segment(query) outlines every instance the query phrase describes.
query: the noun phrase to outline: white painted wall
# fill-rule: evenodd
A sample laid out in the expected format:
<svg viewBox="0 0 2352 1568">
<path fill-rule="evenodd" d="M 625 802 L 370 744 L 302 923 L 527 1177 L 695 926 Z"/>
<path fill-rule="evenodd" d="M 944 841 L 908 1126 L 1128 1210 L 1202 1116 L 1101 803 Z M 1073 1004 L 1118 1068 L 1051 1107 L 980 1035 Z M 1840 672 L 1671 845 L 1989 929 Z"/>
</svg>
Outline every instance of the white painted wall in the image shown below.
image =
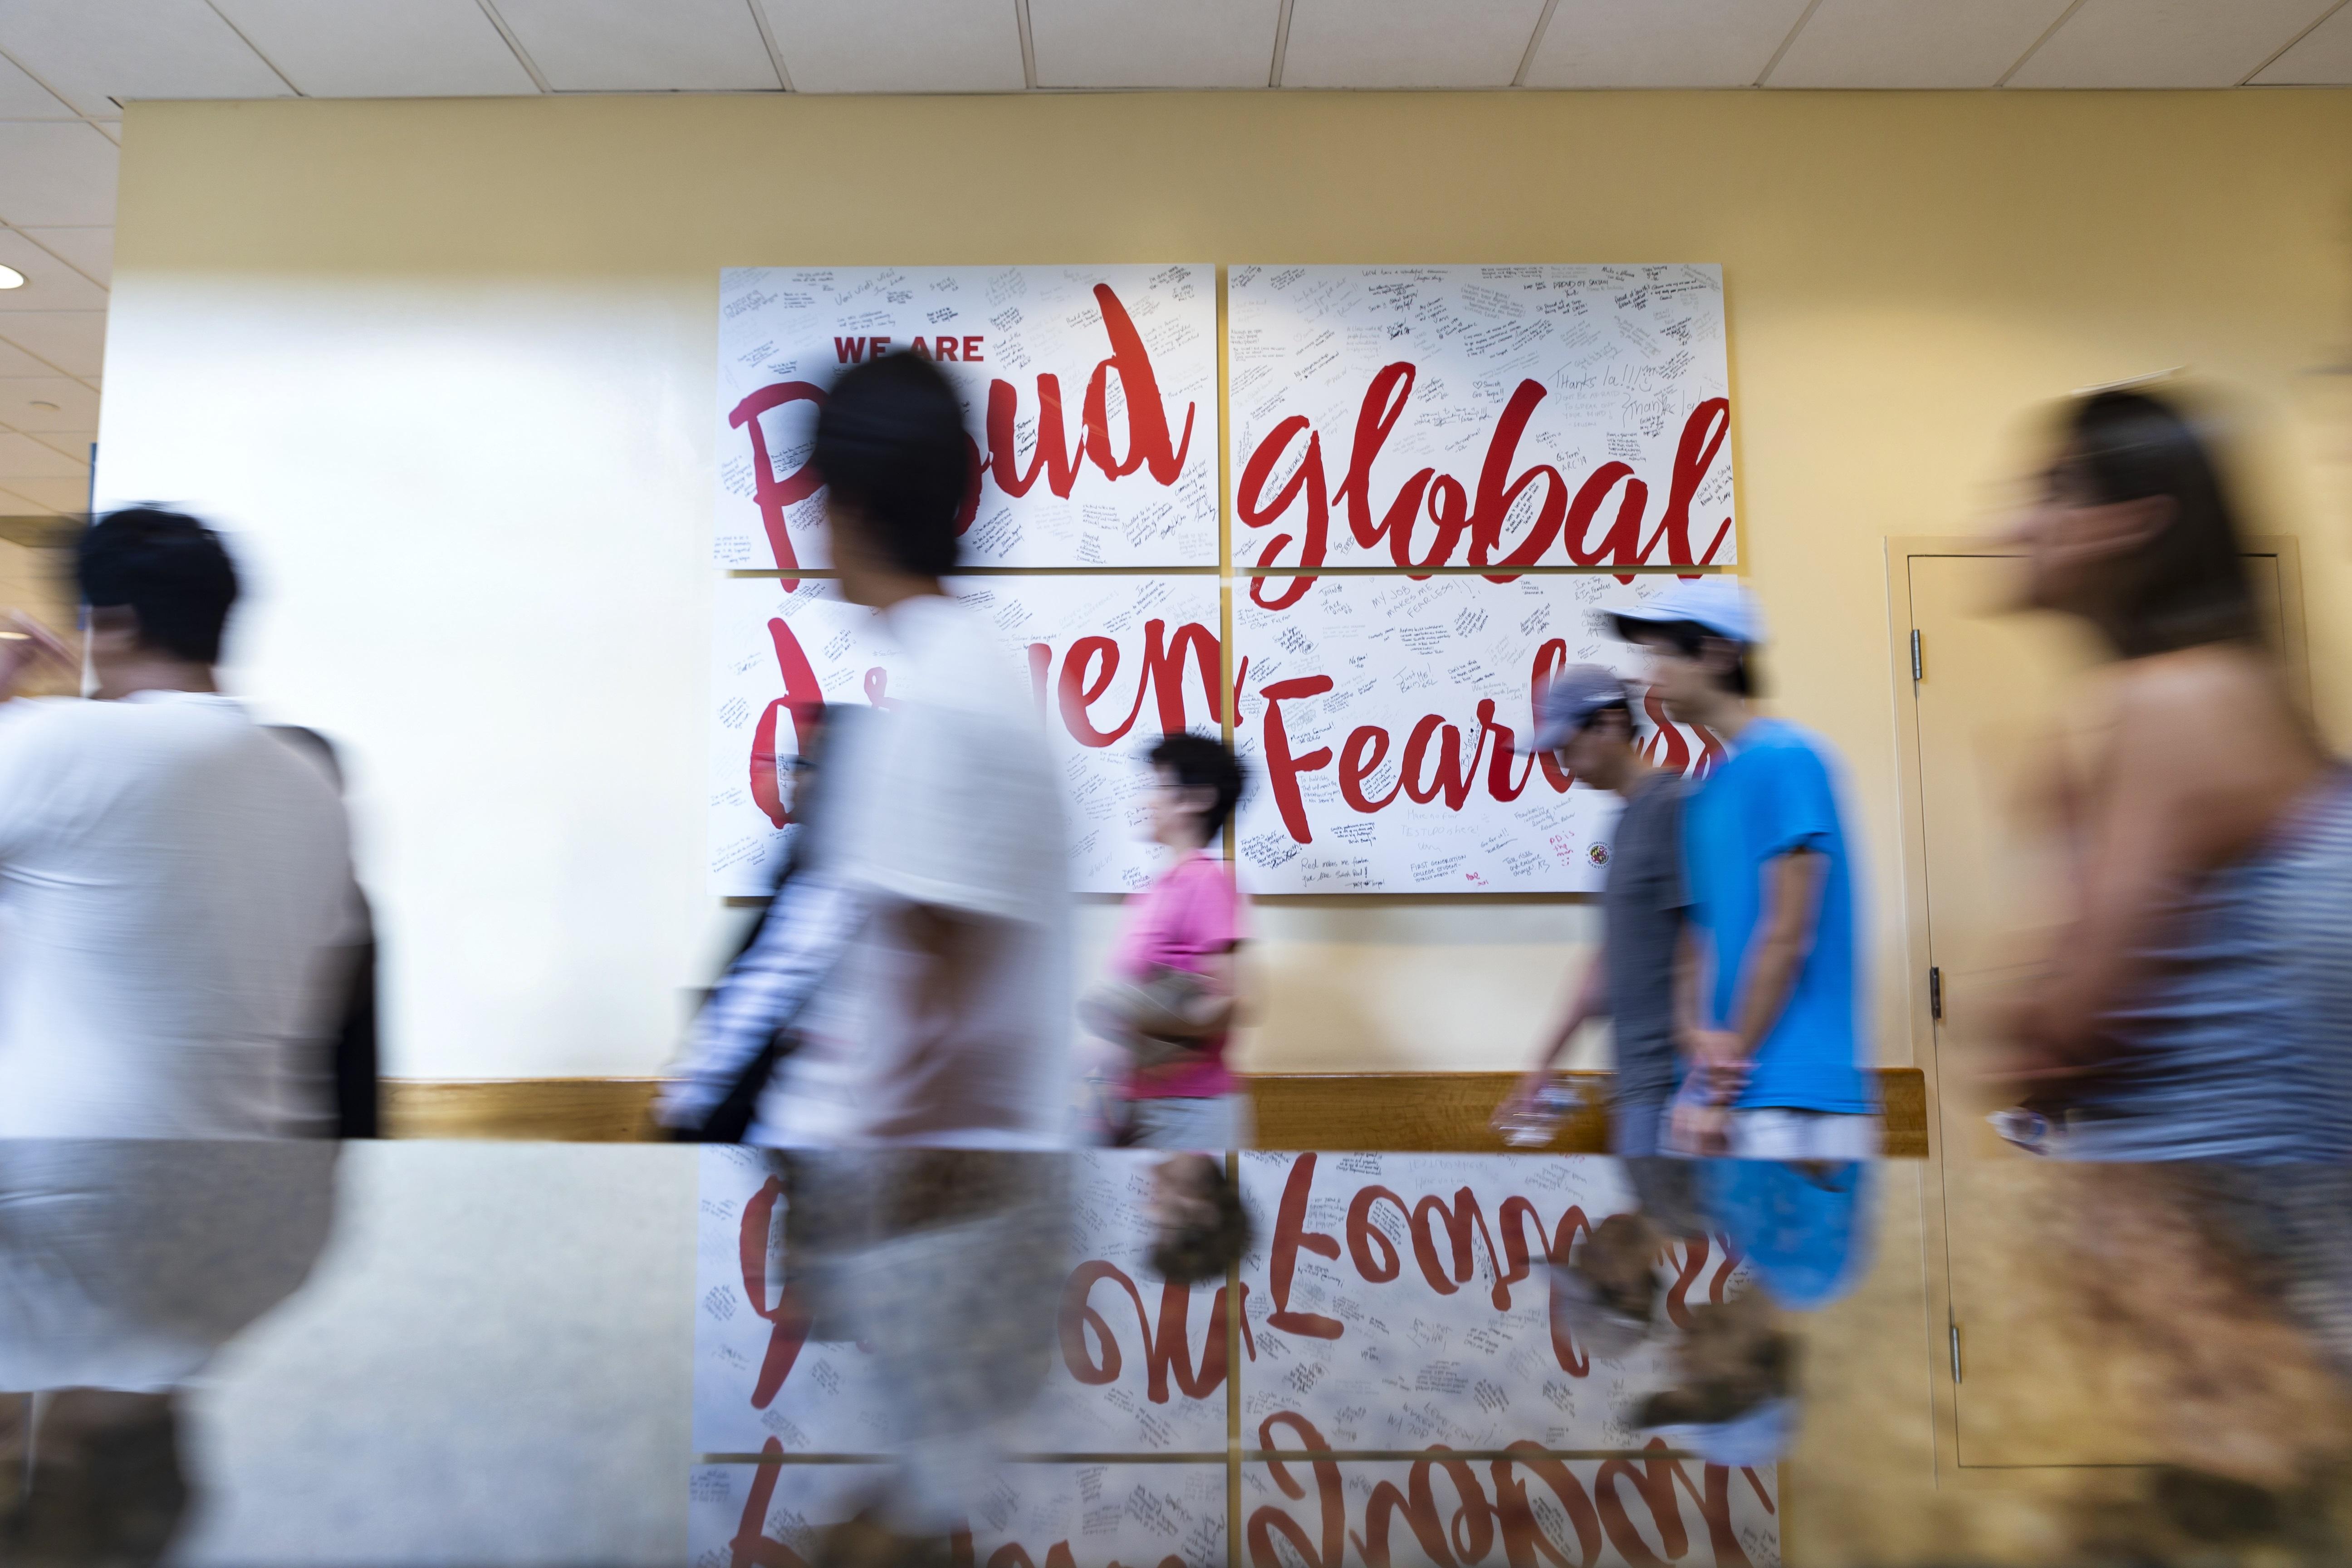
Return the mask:
<svg viewBox="0 0 2352 1568">
<path fill-rule="evenodd" d="M 362 868 L 386 941 L 388 1069 L 402 1076 L 485 1077 L 652 1071 L 675 1040 L 686 987 L 703 983 L 722 909 L 700 890 L 708 594 L 708 383 L 676 373 L 711 357 L 710 300 L 689 288 L 439 287 L 413 281 L 163 279 L 126 273 L 115 297 L 98 479 L 100 506 L 149 498 L 190 507 L 232 534 L 251 595 L 237 621 L 226 679 L 273 719 L 316 726 L 346 748 Z"/>
</svg>

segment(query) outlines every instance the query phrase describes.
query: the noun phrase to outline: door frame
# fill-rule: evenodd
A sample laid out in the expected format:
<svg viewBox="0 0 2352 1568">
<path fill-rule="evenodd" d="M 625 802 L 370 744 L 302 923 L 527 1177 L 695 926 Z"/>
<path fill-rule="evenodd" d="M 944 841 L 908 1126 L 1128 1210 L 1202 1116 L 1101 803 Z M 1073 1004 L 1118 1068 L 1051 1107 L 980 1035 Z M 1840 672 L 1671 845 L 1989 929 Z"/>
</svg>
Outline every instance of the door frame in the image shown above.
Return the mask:
<svg viewBox="0 0 2352 1568">
<path fill-rule="evenodd" d="M 1923 1240 L 1926 1251 L 1927 1342 L 1936 1471 L 1938 1486 L 2014 1486 L 2025 1477 L 2082 1468 L 1961 1467 L 1958 1461 L 1958 1402 L 1952 1369 L 1952 1313 L 1945 1186 L 1946 1152 L 1935 1020 L 1931 1017 L 1927 977 L 1932 955 L 1927 901 L 1924 799 L 1916 683 L 1911 679 L 1910 633 L 1915 626 L 1909 563 L 1921 556 L 2014 557 L 2022 550 L 1986 535 L 1888 535 L 1884 543 L 1887 578 L 1890 692 L 1895 719 L 1898 852 L 1902 882 L 1903 1011 L 1913 1065 L 1923 1069 L 1931 1150 L 1921 1176 Z M 2276 561 L 2280 593 L 2280 654 L 2290 697 L 2307 715 L 2310 710 L 2310 679 L 2299 542 L 2294 535 L 2255 535 L 2245 539 L 2243 554 L 2271 556 Z M 1922 669 L 1936 657 L 1930 646 L 1923 650 Z M 1962 1379 L 1966 1375 L 1965 1343 L 1960 1346 Z"/>
</svg>

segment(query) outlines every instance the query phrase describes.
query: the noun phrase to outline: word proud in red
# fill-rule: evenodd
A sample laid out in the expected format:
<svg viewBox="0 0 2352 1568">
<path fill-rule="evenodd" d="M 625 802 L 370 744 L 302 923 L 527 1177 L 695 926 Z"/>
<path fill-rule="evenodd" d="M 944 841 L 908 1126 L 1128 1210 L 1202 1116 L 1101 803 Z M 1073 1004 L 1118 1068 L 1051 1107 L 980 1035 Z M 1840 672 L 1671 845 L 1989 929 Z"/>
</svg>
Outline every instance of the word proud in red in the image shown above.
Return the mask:
<svg viewBox="0 0 2352 1568">
<path fill-rule="evenodd" d="M 1092 370 L 1085 387 L 1076 441 L 1066 440 L 1061 378 L 1052 372 L 1036 375 L 1036 434 L 1024 468 L 1019 452 L 1020 395 L 1009 381 L 991 379 L 987 397 L 985 457 L 968 434 L 972 479 L 958 519 L 960 531 L 976 517 L 983 478 L 1009 499 L 1024 497 L 1042 475 L 1053 495 L 1066 500 L 1083 464 L 1091 462 L 1107 480 L 1117 481 L 1141 469 L 1160 488 L 1172 487 L 1181 474 L 1198 406 L 1187 403 L 1181 433 L 1172 439 L 1157 375 L 1139 332 L 1111 287 L 1099 283 L 1093 289 L 1110 351 Z M 776 474 L 761 419 L 775 409 L 803 400 L 822 407 L 826 391 L 808 381 L 788 381 L 762 386 L 742 398 L 730 414 L 730 426 L 745 431 L 751 447 L 754 494 L 777 566 L 788 573 L 799 565 L 786 526 L 785 510 L 822 489 L 824 478 L 807 462 L 786 475 Z M 966 363 L 978 361 L 981 338 L 915 340 L 924 356 Z M 888 352 L 892 339 L 835 339 L 835 355 L 845 363 Z M 1126 405 L 1127 450 L 1118 451 L 1111 428 L 1109 379 L 1117 375 Z"/>
<path fill-rule="evenodd" d="M 1360 405 L 1347 468 L 1335 488 L 1326 468 L 1322 435 L 1304 415 L 1285 418 L 1255 445 L 1243 463 L 1234 494 L 1236 517 L 1253 530 L 1287 522 L 1299 531 L 1276 534 L 1260 549 L 1255 564 L 1311 569 L 1325 565 L 1334 501 L 1345 512 L 1351 538 L 1366 551 L 1385 543 L 1399 568 L 1450 565 L 1466 538 L 1468 565 L 1517 568 L 1537 564 L 1557 542 L 1578 566 L 1711 563 L 1730 537 L 1733 520 L 1725 516 L 1696 554 L 1689 511 L 1728 433 L 1728 399 L 1706 399 L 1692 410 L 1680 435 L 1664 510 L 1653 532 L 1642 534 L 1650 487 L 1624 461 L 1606 461 L 1573 488 L 1557 468 L 1538 463 L 1513 474 L 1517 445 L 1546 389 L 1531 378 L 1520 381 L 1496 423 L 1474 485 L 1425 467 L 1410 475 L 1383 506 L 1375 506 L 1372 467 L 1408 403 L 1418 369 L 1412 363 L 1397 361 L 1374 374 Z M 1252 601 L 1266 608 L 1285 608 L 1304 594 L 1311 579 L 1253 578 Z M 1543 487 L 1531 526 L 1500 559 L 1505 521 L 1522 494 L 1539 483 Z M 1592 523 L 1613 493 L 1619 497 L 1615 516 L 1597 539 Z M 1271 498 L 1265 490 L 1303 436 L 1305 447 Z M 1414 554 L 1413 531 L 1425 519 L 1434 529 L 1424 553 Z M 1296 562 L 1284 558 L 1293 543 L 1299 545 Z M 1290 516 L 1304 502 L 1303 524 Z"/>
</svg>

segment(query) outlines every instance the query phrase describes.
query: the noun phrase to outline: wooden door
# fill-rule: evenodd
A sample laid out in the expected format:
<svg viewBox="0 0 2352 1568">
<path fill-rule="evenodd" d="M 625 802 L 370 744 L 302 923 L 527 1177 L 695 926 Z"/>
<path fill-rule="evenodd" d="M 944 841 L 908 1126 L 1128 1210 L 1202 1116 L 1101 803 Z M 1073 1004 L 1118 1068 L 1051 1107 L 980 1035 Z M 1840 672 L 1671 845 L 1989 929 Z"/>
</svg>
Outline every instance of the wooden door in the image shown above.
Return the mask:
<svg viewBox="0 0 2352 1568">
<path fill-rule="evenodd" d="M 1958 1464 L 1969 1468 L 2146 1464 L 2163 1460 L 2166 1424 L 2151 1403 L 2167 1383 L 2143 1338 L 2104 1328 L 2083 1287 L 2100 1259 L 2081 1250 L 2084 1173 L 2021 1152 L 1996 1136 L 1985 1119 L 2000 1103 L 1976 1081 L 2003 1000 L 2046 951 L 2060 902 L 2053 847 L 2024 812 L 2032 775 L 2051 765 L 2053 738 L 2074 731 L 2078 744 L 2095 745 L 2074 712 L 2096 658 L 2084 634 L 2059 617 L 2007 612 L 2019 563 L 2002 555 L 1916 553 L 1896 563 L 1906 573 L 1916 646 L 1915 784 L 1921 826 L 1928 951 L 1941 1012 L 1933 1023 L 1950 1311 Z M 2275 634 L 2294 635 L 2277 553 L 2249 556 L 2256 593 Z"/>
</svg>

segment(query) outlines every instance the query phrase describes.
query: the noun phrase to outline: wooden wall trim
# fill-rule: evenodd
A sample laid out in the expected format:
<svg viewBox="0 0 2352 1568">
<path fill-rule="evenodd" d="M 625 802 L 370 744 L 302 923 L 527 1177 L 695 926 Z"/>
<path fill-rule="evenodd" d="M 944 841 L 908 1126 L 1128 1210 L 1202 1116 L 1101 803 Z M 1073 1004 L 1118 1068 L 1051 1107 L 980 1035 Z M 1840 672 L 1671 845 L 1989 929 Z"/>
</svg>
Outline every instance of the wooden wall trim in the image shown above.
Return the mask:
<svg viewBox="0 0 2352 1568">
<path fill-rule="evenodd" d="M 1350 1074 L 1259 1074 L 1247 1077 L 1256 1120 L 1255 1144 L 1267 1149 L 1407 1152 L 1502 1152 L 1505 1147 L 1487 1128 L 1487 1119 L 1517 1075 L 1506 1072 L 1401 1072 Z M 385 1127 L 392 1138 L 627 1142 L 649 1136 L 647 1110 L 660 1080 L 642 1078 L 544 1078 L 520 1079 L 389 1079 L 384 1084 Z M 1879 1069 L 1888 1157 L 1919 1159 L 1929 1152 L 1924 1074 L 1916 1068 Z M 1606 1153 L 1609 1074 L 1570 1074 L 1586 1094 L 1585 1106 L 1566 1122 L 1549 1152 Z"/>
</svg>

